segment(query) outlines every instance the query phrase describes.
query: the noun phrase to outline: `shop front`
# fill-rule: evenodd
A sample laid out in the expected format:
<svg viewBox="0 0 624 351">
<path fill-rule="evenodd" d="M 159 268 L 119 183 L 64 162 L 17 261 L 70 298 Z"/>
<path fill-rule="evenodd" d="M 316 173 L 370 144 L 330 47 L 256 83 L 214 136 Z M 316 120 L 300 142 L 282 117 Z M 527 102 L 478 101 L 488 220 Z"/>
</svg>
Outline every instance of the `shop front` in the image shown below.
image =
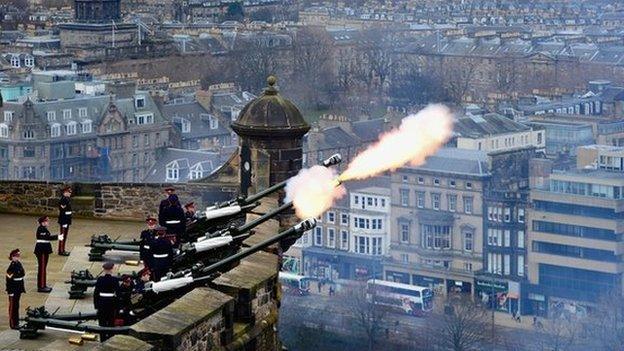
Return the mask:
<svg viewBox="0 0 624 351">
<path fill-rule="evenodd" d="M 458 280 L 448 279 L 447 278 L 446 285 L 447 293 L 451 293 L 470 294 L 472 293 L 472 284 L 468 282 Z"/>
<path fill-rule="evenodd" d="M 498 280 L 491 278 L 475 278 L 475 296 L 491 308 L 496 308 L 496 310 L 512 314 L 513 313 L 521 312 L 519 303 L 520 293 L 520 286 L 519 282 Z"/>
<path fill-rule="evenodd" d="M 394 271 L 386 271 L 385 274 L 385 280 L 395 282 L 406 284 L 410 284 L 410 277 L 409 273 L 400 272 Z"/>
<path fill-rule="evenodd" d="M 337 279 L 360 280 L 366 280 L 374 277 L 378 279 L 382 279 L 382 269 L 380 260 L 375 257 L 362 255 L 338 250 L 334 250 L 318 247 L 303 248 L 303 259 L 306 270 L 305 274 L 309 277 L 334 281 Z"/>
</svg>

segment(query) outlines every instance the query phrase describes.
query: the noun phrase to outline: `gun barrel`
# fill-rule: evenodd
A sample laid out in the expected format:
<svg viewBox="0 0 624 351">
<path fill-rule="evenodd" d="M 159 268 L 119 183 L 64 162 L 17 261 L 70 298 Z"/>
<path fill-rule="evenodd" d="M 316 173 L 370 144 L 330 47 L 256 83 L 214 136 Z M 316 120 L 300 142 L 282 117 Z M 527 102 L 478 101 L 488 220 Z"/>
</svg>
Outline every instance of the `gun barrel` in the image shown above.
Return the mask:
<svg viewBox="0 0 624 351">
<path fill-rule="evenodd" d="M 289 209 L 293 206 L 292 202 L 287 202 L 282 205 L 251 221 L 241 226 L 236 228 L 236 232 L 242 233 L 247 231 L 271 219 L 277 215 Z"/>
<path fill-rule="evenodd" d="M 81 321 L 70 321 L 52 318 L 34 318 L 26 317 L 26 321 L 30 323 L 39 324 L 45 325 L 47 327 L 63 329 L 67 330 L 91 332 L 99 333 L 100 332 L 111 332 L 115 334 L 127 334 L 130 330 L 130 326 L 114 327 L 104 327 L 93 325 L 85 324 Z"/>
<path fill-rule="evenodd" d="M 103 243 L 93 242 L 86 246 L 93 248 L 97 248 L 111 250 L 129 251 L 138 252 L 140 251 L 140 246 L 138 245 L 130 245 L 111 243 Z"/>
</svg>

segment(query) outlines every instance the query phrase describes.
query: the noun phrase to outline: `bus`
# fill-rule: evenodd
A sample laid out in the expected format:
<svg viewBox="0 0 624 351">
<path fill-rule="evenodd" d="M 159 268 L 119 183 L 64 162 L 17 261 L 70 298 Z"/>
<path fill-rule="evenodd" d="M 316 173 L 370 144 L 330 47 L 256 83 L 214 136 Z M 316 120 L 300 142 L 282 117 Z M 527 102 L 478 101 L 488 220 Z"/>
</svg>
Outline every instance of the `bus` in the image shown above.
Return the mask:
<svg viewBox="0 0 624 351">
<path fill-rule="evenodd" d="M 367 298 L 369 302 L 388 307 L 391 309 L 398 310 L 406 314 L 417 316 L 422 316 L 429 312 L 433 309 L 433 291 L 428 287 L 423 287 L 400 283 L 381 280 L 373 279 L 367 281 Z"/>
<path fill-rule="evenodd" d="M 310 291 L 309 284 L 309 278 L 304 276 L 289 272 L 280 271 L 278 277 L 283 289 L 284 293 L 300 296 L 308 295 Z"/>
</svg>

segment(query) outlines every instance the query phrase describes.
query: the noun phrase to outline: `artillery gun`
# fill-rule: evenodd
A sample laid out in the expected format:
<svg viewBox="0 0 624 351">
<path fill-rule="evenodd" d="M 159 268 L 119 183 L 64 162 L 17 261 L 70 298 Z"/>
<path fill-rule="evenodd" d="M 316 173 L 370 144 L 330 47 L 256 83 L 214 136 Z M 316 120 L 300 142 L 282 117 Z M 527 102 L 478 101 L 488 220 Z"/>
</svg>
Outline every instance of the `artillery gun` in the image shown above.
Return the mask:
<svg viewBox="0 0 624 351">
<path fill-rule="evenodd" d="M 129 313 L 138 321 L 166 306 L 193 289 L 202 286 L 215 279 L 222 273 L 229 270 L 241 260 L 270 246 L 288 239 L 299 238 L 303 233 L 312 229 L 316 226 L 316 220 L 312 218 L 303 221 L 296 225 L 274 236 L 207 266 L 199 267 L 190 270 L 184 273 L 181 271 L 176 275 L 161 281 L 148 283 L 145 288 L 145 292 L 135 297 Z M 98 318 L 95 313 L 84 313 L 61 315 L 50 313 L 43 306 L 33 309 L 28 308 L 24 326 L 20 327 L 20 339 L 33 339 L 38 337 L 40 331 L 48 328 L 59 329 L 74 332 L 78 331 L 99 333 L 104 332 L 112 334 L 127 334 L 130 329 L 130 325 L 111 327 L 101 327 L 91 323 Z"/>
<path fill-rule="evenodd" d="M 199 217 L 187 227 L 187 234 L 189 237 L 189 242 L 193 242 L 212 234 L 209 233 L 224 233 L 230 230 L 234 221 L 244 218 L 244 214 L 254 209 L 260 204 L 260 200 L 269 195 L 285 188 L 288 179 L 247 197 L 239 196 L 228 201 L 222 202 L 218 202 L 206 208 L 203 216 Z M 137 240 L 121 241 L 113 240 L 106 234 L 93 235 L 90 243 L 86 246 L 91 248 L 89 254 L 89 261 L 102 261 L 105 253 L 110 250 L 114 250 L 132 252 L 139 252 L 141 240 Z M 325 167 L 330 167 L 339 164 L 342 160 L 341 154 L 334 154 L 320 163 Z"/>
</svg>

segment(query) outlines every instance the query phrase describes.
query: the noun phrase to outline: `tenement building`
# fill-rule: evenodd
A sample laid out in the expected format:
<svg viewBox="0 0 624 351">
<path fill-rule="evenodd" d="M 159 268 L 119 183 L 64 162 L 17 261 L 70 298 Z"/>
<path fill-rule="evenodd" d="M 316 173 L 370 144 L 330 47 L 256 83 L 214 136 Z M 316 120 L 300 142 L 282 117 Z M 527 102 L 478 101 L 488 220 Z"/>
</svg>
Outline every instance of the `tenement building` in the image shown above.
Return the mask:
<svg viewBox="0 0 624 351">
<path fill-rule="evenodd" d="M 149 93 L 135 91 L 133 85 L 125 86 L 111 85 L 109 94 L 91 96 L 75 94 L 75 83 L 70 75 L 65 75 L 60 72 L 44 72 L 34 75 L 34 90 L 38 93 L 36 98 L 7 102 L 1 107 L 0 134 L 0 179 L 96 181 L 108 180 L 113 181 L 137 182 L 142 181 L 153 164 L 157 148 L 170 147 L 178 139 L 170 122 L 164 119 Z"/>
<path fill-rule="evenodd" d="M 391 223 L 391 248 L 389 257 L 384 262 L 384 278 L 391 281 L 432 287 L 442 294 L 454 292 L 470 294 L 474 293 L 474 273 L 482 268 L 483 232 L 483 190 L 490 177 L 487 154 L 483 151 L 445 148 L 428 158 L 424 165 L 417 167 L 402 167 L 392 174 L 391 194 L 392 198 Z"/>
<path fill-rule="evenodd" d="M 527 300 L 527 312 L 539 315 L 557 315 L 564 312 L 584 314 L 605 294 L 622 292 L 622 275 L 624 271 L 621 254 L 622 240 L 622 229 L 624 225 L 624 176 L 623 172 L 624 148 L 603 146 L 591 146 L 579 149 L 576 168 L 568 171 L 553 171 L 549 161 L 542 159 L 531 160 L 531 210 L 528 215 L 528 276 L 530 284 L 523 294 Z"/>
</svg>

